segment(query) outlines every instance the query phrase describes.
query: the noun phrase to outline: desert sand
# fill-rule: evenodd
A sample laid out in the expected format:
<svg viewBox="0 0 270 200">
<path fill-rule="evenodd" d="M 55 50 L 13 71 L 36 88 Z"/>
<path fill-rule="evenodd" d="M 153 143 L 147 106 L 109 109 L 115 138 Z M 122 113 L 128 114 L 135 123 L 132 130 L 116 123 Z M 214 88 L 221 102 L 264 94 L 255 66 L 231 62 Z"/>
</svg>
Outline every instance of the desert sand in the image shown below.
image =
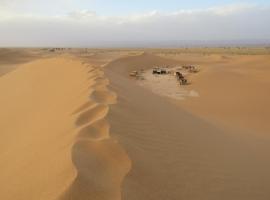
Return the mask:
<svg viewBox="0 0 270 200">
<path fill-rule="evenodd" d="M 267 136 L 270 132 L 270 126 L 269 122 L 270 116 L 270 107 L 267 105 L 270 101 L 270 97 L 269 93 L 270 89 L 270 83 L 269 79 L 270 71 L 269 65 L 270 57 L 269 55 L 259 55 L 249 56 L 244 55 L 240 56 L 221 56 L 217 58 L 217 60 L 210 64 L 204 63 L 201 64 L 202 72 L 191 78 L 193 83 L 193 84 L 187 87 L 196 88 L 201 98 L 197 99 L 193 98 L 188 101 L 179 102 L 187 109 L 196 114 L 213 122 L 214 121 L 223 125 L 235 128 L 243 129 L 248 132 Z"/>
<path fill-rule="evenodd" d="M 270 98 L 268 77 L 270 60 L 268 52 L 254 49 L 241 52 L 203 49 L 186 50 L 96 49 L 61 49 L 52 52 L 48 49 L 1 49 L 0 54 L 1 58 L 0 69 L 0 185 L 0 199 L 13 200 L 57 200 L 118 200 L 122 199 L 135 200 L 179 199 L 204 200 L 228 199 L 233 200 L 268 200 L 270 196 L 269 152 L 270 148 L 269 126 L 270 112 L 268 105 Z M 200 66 L 200 72 L 189 76 L 190 84 L 179 89 L 198 91 L 199 96 L 176 99 L 172 96 L 158 94 L 129 77 L 130 71 L 143 69 L 148 70 L 157 65 L 175 66 L 192 64 Z"/>
</svg>

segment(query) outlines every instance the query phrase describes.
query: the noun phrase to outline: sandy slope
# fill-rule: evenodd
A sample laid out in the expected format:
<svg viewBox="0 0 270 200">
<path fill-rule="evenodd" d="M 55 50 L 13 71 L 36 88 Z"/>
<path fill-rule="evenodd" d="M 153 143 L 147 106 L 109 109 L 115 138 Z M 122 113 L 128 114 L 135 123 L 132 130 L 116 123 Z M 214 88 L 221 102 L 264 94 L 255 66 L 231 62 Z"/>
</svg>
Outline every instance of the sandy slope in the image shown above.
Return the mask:
<svg viewBox="0 0 270 200">
<path fill-rule="evenodd" d="M 270 108 L 267 103 L 270 102 L 270 83 L 269 79 L 270 73 L 270 55 L 234 56 L 227 55 L 225 56 L 208 57 L 207 62 L 204 62 L 205 56 L 196 62 L 201 66 L 201 72 L 190 78 L 193 83 L 185 88 L 189 89 L 193 89 L 199 92 L 201 98 L 192 98 L 187 101 L 182 101 L 177 103 L 182 107 L 201 117 L 213 122 L 215 122 L 231 127 L 243 129 L 248 131 L 267 136 L 270 131 L 270 126 L 269 122 L 270 116 Z M 183 62 L 180 56 L 178 61 Z M 192 56 L 191 58 L 189 62 L 192 62 Z"/>
<path fill-rule="evenodd" d="M 22 64 L 15 70 L 6 74 L 0 78 L 0 199 L 15 200 L 57 199 L 64 200 L 118 200 L 122 199 L 135 200 L 162 200 L 166 199 L 175 200 L 184 199 L 199 200 L 268 200 L 270 196 L 269 188 L 270 180 L 269 137 L 262 138 L 258 133 L 259 128 L 255 124 L 268 130 L 267 121 L 270 112 L 266 106 L 269 98 L 267 91 L 269 86 L 268 75 L 268 56 L 262 56 L 184 55 L 172 59 L 168 56 L 158 57 L 148 53 L 138 55 L 140 51 L 111 51 L 95 50 L 91 51 L 69 50 L 72 56 L 65 55 L 65 51 L 55 54 L 53 58 L 43 58 L 30 63 Z M 136 84 L 128 75 L 130 71 L 138 69 L 149 69 L 156 65 L 201 64 L 202 72 L 192 77 L 192 86 L 201 93 L 200 101 L 187 100 L 176 104 L 167 98 L 156 95 Z M 253 134 L 248 134 L 242 128 L 240 132 L 236 125 L 242 124 L 236 119 L 243 119 Z M 233 126 L 226 128 L 215 122 L 216 120 L 227 121 Z M 243 117 L 252 112 L 252 117 Z M 108 62 L 104 72 L 103 67 Z M 228 108 L 234 109 L 228 113 Z M 255 67 L 256 63 L 261 64 Z M 228 83 L 232 83 L 232 88 Z"/>
<path fill-rule="evenodd" d="M 23 62 L 28 59 L 24 59 L 29 57 L 26 52 L 21 50 L 21 51 L 16 50 L 12 49 L 1 49 L 0 47 L 0 76 L 1 76 L 15 69 L 17 63 Z M 16 55 L 18 56 L 15 56 Z"/>
<path fill-rule="evenodd" d="M 0 78 L 0 91 L 1 95 L 0 102 L 0 133 L 0 199 L 14 200 L 20 199 L 24 200 L 35 199 L 82 199 L 121 199 L 121 184 L 124 177 L 130 168 L 130 161 L 125 151 L 114 139 L 110 138 L 110 126 L 106 119 L 110 104 L 116 103 L 116 94 L 107 88 L 109 82 L 104 76 L 101 66 L 97 65 L 86 64 L 81 59 L 62 54 L 52 58 L 41 59 L 25 64 L 19 65 L 17 69 Z M 99 59 L 99 63 L 103 64 L 112 59 L 108 55 L 106 60 Z"/>
<path fill-rule="evenodd" d="M 0 118 L 1 123 L 0 130 L 1 134 L 0 145 L 0 199 L 53 199 L 62 193 L 69 185 L 76 176 L 76 171 L 72 164 L 70 150 L 73 144 L 76 131 L 74 123 L 75 117 L 71 114 L 78 106 L 86 101 L 88 96 L 87 88 L 91 81 L 87 81 L 87 69 L 78 61 L 74 61 L 68 58 L 55 58 L 40 60 L 27 64 L 21 66 L 16 70 L 4 76 L 0 80 L 0 91 L 1 95 L 0 102 L 1 109 Z"/>
<path fill-rule="evenodd" d="M 118 139 L 126 150 L 132 162 L 132 167 L 123 184 L 123 199 L 133 200 L 142 199 L 149 200 L 166 199 L 175 200 L 182 199 L 211 200 L 221 199 L 239 200 L 270 199 L 270 193 L 268 188 L 270 181 L 268 170 L 270 166 L 270 160 L 268 156 L 269 146 L 269 139 L 264 140 L 254 135 L 250 135 L 234 130 L 214 126 L 170 103 L 166 99 L 151 93 L 147 90 L 138 86 L 133 80 L 124 75 L 133 70 L 137 66 L 146 66 L 168 63 L 168 60 L 159 58 L 152 55 L 145 55 L 120 59 L 109 64 L 106 69 L 106 74 L 111 79 L 112 88 L 118 95 L 118 103 L 112 107 L 108 117 L 111 127 L 112 136 Z"/>
</svg>

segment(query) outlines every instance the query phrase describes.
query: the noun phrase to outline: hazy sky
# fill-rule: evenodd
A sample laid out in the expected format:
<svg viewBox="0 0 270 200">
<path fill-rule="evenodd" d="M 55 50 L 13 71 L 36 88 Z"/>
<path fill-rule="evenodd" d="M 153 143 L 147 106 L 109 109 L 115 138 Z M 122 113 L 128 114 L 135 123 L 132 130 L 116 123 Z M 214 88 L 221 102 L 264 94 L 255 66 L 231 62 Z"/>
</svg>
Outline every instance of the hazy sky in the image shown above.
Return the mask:
<svg viewBox="0 0 270 200">
<path fill-rule="evenodd" d="M 134 1 L 120 0 L 12 0 L 0 0 L 0 46 L 104 46 L 117 43 L 147 41 L 170 41 L 201 40 L 205 41 L 214 40 L 270 40 L 270 0 L 241 1 L 223 0 L 219 1 L 209 0 L 195 0 L 191 1 L 173 0 L 138 0 Z"/>
</svg>

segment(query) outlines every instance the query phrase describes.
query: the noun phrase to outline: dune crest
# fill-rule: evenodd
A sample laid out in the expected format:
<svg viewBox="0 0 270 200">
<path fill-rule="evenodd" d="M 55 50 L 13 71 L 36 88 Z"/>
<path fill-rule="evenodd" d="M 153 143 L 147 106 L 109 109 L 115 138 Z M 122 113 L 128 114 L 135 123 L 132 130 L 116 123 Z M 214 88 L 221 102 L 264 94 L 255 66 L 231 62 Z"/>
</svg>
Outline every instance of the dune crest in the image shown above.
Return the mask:
<svg viewBox="0 0 270 200">
<path fill-rule="evenodd" d="M 94 67 L 90 64 L 85 63 L 79 58 L 64 55 L 51 58 L 44 58 L 21 65 L 15 70 L 0 78 L 0 90 L 1 94 L 0 103 L 1 108 L 0 119 L 1 123 L 0 160 L 0 199 L 11 200 L 18 199 L 22 200 L 37 199 L 41 200 L 58 199 L 104 199 L 117 200 L 121 199 L 121 185 L 124 177 L 130 169 L 130 160 L 126 153 L 116 141 L 110 137 L 110 126 L 106 119 L 110 105 L 116 103 L 117 95 L 107 88 L 109 81 L 105 79 L 102 67 Z"/>
<path fill-rule="evenodd" d="M 104 77 L 104 73 L 102 67 L 96 67 L 93 69 L 89 70 L 89 80 L 94 82 L 94 86 L 91 87 L 92 91 L 88 102 L 79 107 L 75 112 L 78 116 L 75 123 L 79 128 L 77 139 L 72 149 L 72 160 L 77 171 L 77 175 L 75 179 L 60 199 L 66 200 L 77 199 L 84 200 L 88 199 L 121 200 L 121 185 L 125 176 L 131 168 L 131 163 L 128 156 L 116 140 L 110 138 L 110 126 L 106 119 L 111 104 L 115 104 L 117 100 L 116 94 L 107 88 L 109 81 Z"/>
</svg>

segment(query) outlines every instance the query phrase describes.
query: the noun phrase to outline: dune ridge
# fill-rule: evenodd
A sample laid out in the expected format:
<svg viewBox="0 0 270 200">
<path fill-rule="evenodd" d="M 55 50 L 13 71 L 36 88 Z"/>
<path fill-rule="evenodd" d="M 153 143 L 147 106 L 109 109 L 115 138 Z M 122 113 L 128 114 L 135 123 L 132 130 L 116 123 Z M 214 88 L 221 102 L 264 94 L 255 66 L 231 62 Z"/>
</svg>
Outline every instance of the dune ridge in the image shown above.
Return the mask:
<svg viewBox="0 0 270 200">
<path fill-rule="evenodd" d="M 118 142 L 110 137 L 110 126 L 106 118 L 109 111 L 109 107 L 117 102 L 117 96 L 115 93 L 108 89 L 109 81 L 104 76 L 102 66 L 90 67 L 88 79 L 93 83 L 90 87 L 91 89 L 91 94 L 88 102 L 83 104 L 73 113 L 77 115 L 75 123 L 79 130 L 77 135 L 75 144 L 72 148 L 72 160 L 77 172 L 76 178 L 71 184 L 66 191 L 59 199 L 70 200 L 76 199 L 85 200 L 89 199 L 110 200 L 121 200 L 121 185 L 125 176 L 131 168 L 131 163 L 127 154 L 118 143 Z"/>
<path fill-rule="evenodd" d="M 106 118 L 111 105 L 117 103 L 117 97 L 115 93 L 108 89 L 109 80 L 104 77 L 102 66 L 93 66 L 91 62 L 87 63 L 80 58 L 66 54 L 48 58 L 42 58 L 20 65 L 14 70 L 6 74 L 0 78 L 0 90 L 1 94 L 0 103 L 1 108 L 0 119 L 1 124 L 0 159 L 0 199 L 12 200 L 17 199 L 23 200 L 36 199 L 44 200 L 53 199 L 113 199 L 117 200 L 121 199 L 121 184 L 131 165 L 129 158 L 117 141 L 110 137 L 110 125 Z"/>
</svg>

